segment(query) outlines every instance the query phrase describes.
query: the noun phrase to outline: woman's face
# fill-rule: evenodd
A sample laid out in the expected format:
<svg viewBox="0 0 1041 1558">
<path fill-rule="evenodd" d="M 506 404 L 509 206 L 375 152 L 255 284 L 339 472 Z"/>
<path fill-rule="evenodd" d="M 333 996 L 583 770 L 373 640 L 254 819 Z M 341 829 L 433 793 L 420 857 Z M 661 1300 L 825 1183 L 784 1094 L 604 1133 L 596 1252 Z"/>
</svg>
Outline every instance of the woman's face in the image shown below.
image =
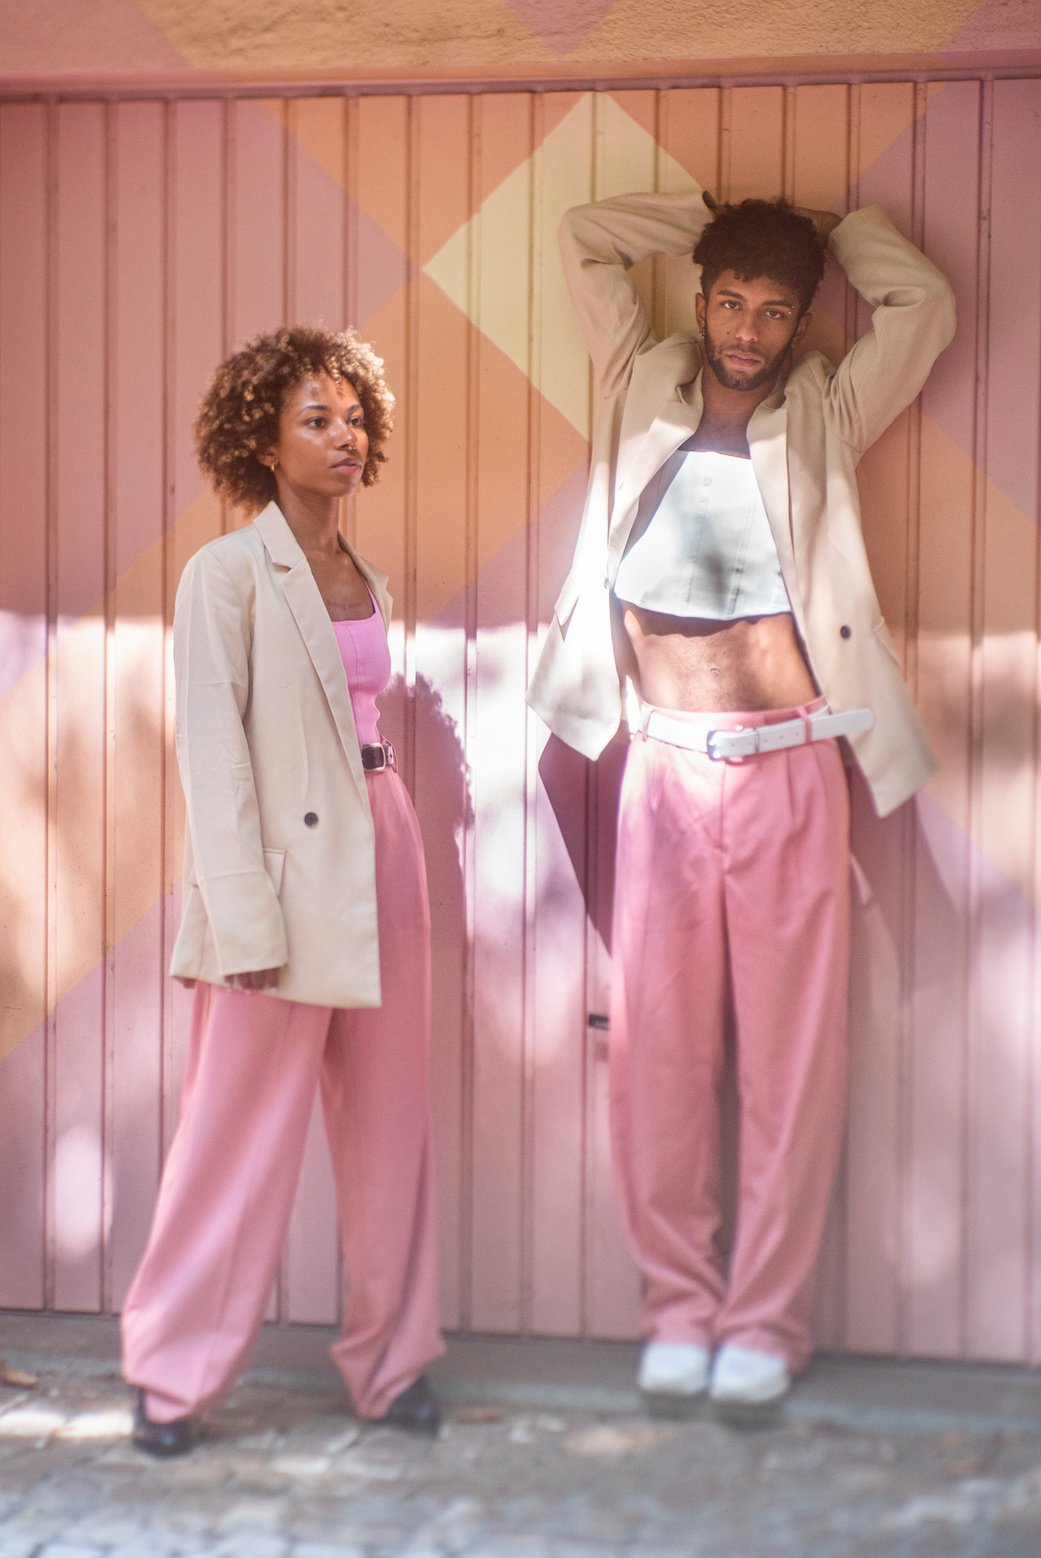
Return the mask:
<svg viewBox="0 0 1041 1558">
<path fill-rule="evenodd" d="M 340 497 L 353 494 L 360 485 L 369 447 L 363 408 L 351 382 L 321 376 L 304 379 L 289 392 L 280 415 L 278 441 L 272 451 L 276 480 L 302 496 Z"/>
</svg>

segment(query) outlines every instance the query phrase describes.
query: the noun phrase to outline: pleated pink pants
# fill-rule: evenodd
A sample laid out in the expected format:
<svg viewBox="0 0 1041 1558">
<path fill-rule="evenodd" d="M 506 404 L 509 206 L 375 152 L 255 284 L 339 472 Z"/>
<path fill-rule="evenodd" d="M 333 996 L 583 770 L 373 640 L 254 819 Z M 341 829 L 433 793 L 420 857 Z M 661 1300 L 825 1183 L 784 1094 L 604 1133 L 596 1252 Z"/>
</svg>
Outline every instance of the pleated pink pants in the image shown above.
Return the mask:
<svg viewBox="0 0 1041 1558">
<path fill-rule="evenodd" d="M 377 894 L 383 1004 L 375 1009 L 328 1009 L 201 984 L 196 988 L 181 1117 L 164 1171 L 148 1247 L 124 1307 L 122 1322 L 124 1373 L 130 1384 L 146 1388 L 149 1416 L 163 1422 L 203 1408 L 228 1389 L 244 1365 L 269 1298 L 289 1220 L 316 1089 L 320 1088 L 335 1183 L 348 1290 L 340 1338 L 331 1350 L 359 1415 L 377 1418 L 443 1349 L 438 1326 L 437 1235 L 429 1117 L 429 913 L 421 838 L 409 797 L 397 774 L 382 771 L 367 778 L 376 832 Z"/>
<path fill-rule="evenodd" d="M 728 763 L 638 735 L 631 745 L 623 783 L 616 868 L 611 1019 L 611 1109 L 615 1169 L 624 1221 L 643 1279 L 642 1326 L 647 1337 L 716 1347 L 725 1340 L 783 1356 L 793 1370 L 803 1366 L 811 1351 L 810 1327 L 815 1271 L 843 1138 L 846 1076 L 846 1013 L 849 947 L 849 825 L 847 784 L 836 742 L 822 742 Z M 739 1116 L 736 1228 L 727 1270 L 721 1259 L 721 1100 L 728 1012 L 733 1023 Z M 718 728 L 785 720 L 804 710 L 696 717 Z"/>
</svg>

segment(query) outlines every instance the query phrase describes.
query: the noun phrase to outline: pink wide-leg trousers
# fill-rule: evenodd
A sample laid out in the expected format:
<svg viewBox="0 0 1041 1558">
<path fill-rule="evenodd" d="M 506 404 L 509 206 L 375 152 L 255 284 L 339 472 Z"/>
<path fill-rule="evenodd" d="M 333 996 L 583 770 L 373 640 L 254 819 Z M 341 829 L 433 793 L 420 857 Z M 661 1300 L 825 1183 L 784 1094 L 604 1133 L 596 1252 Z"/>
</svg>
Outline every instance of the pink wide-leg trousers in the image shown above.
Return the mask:
<svg viewBox="0 0 1041 1558">
<path fill-rule="evenodd" d="M 196 988 L 180 1122 L 166 1163 L 148 1246 L 124 1307 L 122 1322 L 124 1373 L 129 1382 L 146 1390 L 149 1416 L 163 1422 L 201 1409 L 221 1395 L 241 1371 L 270 1295 L 289 1219 L 316 1090 L 320 1087 L 335 1183 L 348 1290 L 340 1338 L 331 1350 L 359 1415 L 377 1418 L 443 1349 L 438 1326 L 437 1234 L 429 1116 L 429 913 L 421 838 L 408 793 L 396 774 L 385 770 L 367 779 L 375 826 L 378 912 L 383 1005 L 372 1009 L 330 1009 L 201 984 Z"/>
<path fill-rule="evenodd" d="M 714 762 L 705 755 L 637 735 L 630 748 L 623 784 L 616 869 L 611 1017 L 611 1115 L 616 1177 L 628 1236 L 643 1278 L 642 1326 L 647 1337 L 716 1347 L 725 1340 L 780 1355 L 796 1370 L 808 1359 L 815 1270 L 840 1155 L 845 1113 L 847 988 L 849 952 L 849 814 L 847 785 L 836 742 L 821 742 L 738 761 Z M 721 1097 L 728 1012 L 734 1024 L 739 1121 L 736 1227 L 727 1271 L 717 1249 L 721 1222 Z M 786 720 L 808 711 L 789 710 L 693 717 L 718 728 Z"/>
</svg>

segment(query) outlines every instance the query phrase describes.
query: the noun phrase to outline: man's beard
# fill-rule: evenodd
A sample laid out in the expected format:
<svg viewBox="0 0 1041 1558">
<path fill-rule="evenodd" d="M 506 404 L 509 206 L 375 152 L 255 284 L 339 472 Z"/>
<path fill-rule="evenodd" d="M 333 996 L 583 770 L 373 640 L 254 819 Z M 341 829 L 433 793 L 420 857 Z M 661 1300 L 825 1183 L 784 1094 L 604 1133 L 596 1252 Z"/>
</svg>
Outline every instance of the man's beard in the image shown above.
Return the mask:
<svg viewBox="0 0 1041 1558">
<path fill-rule="evenodd" d="M 750 376 L 733 372 L 727 368 L 720 350 L 712 340 L 706 319 L 702 332 L 703 347 L 706 359 L 718 381 L 724 388 L 742 391 L 756 390 L 776 379 L 780 374 L 790 350 L 790 344 L 774 357 L 764 361 L 759 370 Z"/>
</svg>

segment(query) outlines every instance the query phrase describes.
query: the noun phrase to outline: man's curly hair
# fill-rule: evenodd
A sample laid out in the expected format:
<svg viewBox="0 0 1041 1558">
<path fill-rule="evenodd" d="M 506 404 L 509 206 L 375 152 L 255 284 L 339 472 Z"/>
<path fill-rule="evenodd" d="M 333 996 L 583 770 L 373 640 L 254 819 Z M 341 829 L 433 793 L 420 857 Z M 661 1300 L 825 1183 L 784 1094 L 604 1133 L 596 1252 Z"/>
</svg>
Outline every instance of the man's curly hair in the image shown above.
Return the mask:
<svg viewBox="0 0 1041 1558">
<path fill-rule="evenodd" d="M 276 496 L 275 474 L 260 459 L 278 442 L 280 414 L 291 391 L 306 378 L 325 376 L 351 382 L 363 409 L 370 443 L 361 481 L 368 487 L 376 482 L 385 457 L 383 447 L 391 431 L 394 398 L 385 380 L 383 360 L 352 329 L 337 333 L 306 326 L 292 326 L 254 337 L 218 367 L 201 401 L 194 432 L 200 467 L 220 494 L 249 512 L 257 512 Z"/>
<path fill-rule="evenodd" d="M 723 272 L 730 269 L 743 282 L 765 276 L 790 288 L 799 297 L 801 314 L 809 308 L 824 273 L 824 250 L 811 220 L 795 211 L 788 202 L 747 199 L 737 204 L 721 204 L 693 250 L 693 261 L 702 267 L 702 291 L 707 298 L 712 286 Z"/>
</svg>

